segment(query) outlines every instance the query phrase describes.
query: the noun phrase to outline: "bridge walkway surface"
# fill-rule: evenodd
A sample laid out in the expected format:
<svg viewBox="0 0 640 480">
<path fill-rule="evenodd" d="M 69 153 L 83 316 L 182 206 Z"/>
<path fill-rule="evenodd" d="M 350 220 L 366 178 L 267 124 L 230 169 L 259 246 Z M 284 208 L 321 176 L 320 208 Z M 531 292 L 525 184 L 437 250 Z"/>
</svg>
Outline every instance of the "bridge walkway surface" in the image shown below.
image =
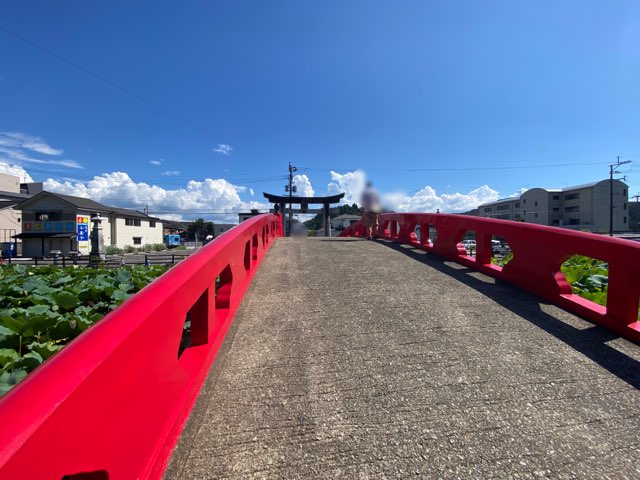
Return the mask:
<svg viewBox="0 0 640 480">
<path fill-rule="evenodd" d="M 165 472 L 165 479 L 246 478 L 575 478 L 616 479 L 640 477 L 640 391 L 640 347 L 517 288 L 419 250 L 387 242 L 344 238 L 280 238 L 268 253 L 230 329 Z"/>
</svg>

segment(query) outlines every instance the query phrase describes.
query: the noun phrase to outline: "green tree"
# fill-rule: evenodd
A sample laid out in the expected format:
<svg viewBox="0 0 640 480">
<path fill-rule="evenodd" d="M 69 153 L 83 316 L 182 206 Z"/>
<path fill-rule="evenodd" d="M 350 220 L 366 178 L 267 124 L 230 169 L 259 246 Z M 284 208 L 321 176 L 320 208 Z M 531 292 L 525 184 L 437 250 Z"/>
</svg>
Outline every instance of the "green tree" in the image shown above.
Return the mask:
<svg viewBox="0 0 640 480">
<path fill-rule="evenodd" d="M 195 240 L 197 235 L 198 239 L 203 239 L 209 235 L 214 235 L 215 231 L 215 227 L 213 222 L 204 220 L 203 218 L 199 218 L 191 222 L 187 227 L 187 235 L 189 240 Z"/>
<path fill-rule="evenodd" d="M 337 207 L 331 208 L 329 212 L 330 218 L 334 218 L 341 215 L 345 214 L 356 215 L 361 215 L 361 210 L 359 206 L 355 203 L 351 205 L 347 204 Z M 303 223 L 311 230 L 317 230 L 322 228 L 323 224 L 323 213 L 319 213 L 313 218 Z"/>
</svg>

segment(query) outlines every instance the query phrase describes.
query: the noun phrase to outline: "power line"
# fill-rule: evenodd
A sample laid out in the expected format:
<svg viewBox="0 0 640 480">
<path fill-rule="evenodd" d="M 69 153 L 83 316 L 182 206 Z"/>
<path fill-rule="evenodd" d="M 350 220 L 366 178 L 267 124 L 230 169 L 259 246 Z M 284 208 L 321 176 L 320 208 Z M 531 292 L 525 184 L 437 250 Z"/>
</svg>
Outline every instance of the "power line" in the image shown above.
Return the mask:
<svg viewBox="0 0 640 480">
<path fill-rule="evenodd" d="M 102 82 L 132 98 L 174 119 L 202 132 L 209 136 L 216 137 L 212 133 L 181 116 L 170 111 L 165 108 L 158 105 L 136 93 L 102 76 L 50 49 L 39 44 L 9 29 L 4 26 L 0 25 L 0 30 L 29 45 L 44 52 L 45 53 Z"/>
<path fill-rule="evenodd" d="M 172 118 L 177 121 L 189 126 L 194 129 L 206 135 L 212 139 L 214 143 L 219 141 L 216 135 L 208 130 L 184 117 L 169 110 L 153 102 L 133 91 L 120 85 L 113 81 L 101 75 L 96 73 L 64 56 L 13 31 L 0 24 L 0 30 L 13 37 L 33 47 L 86 74 L 96 79 L 130 97 Z M 272 162 L 263 158 L 260 161 L 268 164 L 275 168 L 280 168 Z"/>
<path fill-rule="evenodd" d="M 534 165 L 505 166 L 487 167 L 461 167 L 457 168 L 453 167 L 447 167 L 443 168 L 439 167 L 430 168 L 405 169 L 404 172 L 427 171 L 475 171 L 496 170 L 519 169 L 555 168 L 560 167 L 578 166 L 599 165 L 608 164 L 608 162 L 593 162 L 591 163 L 574 163 L 556 164 Z"/>
</svg>

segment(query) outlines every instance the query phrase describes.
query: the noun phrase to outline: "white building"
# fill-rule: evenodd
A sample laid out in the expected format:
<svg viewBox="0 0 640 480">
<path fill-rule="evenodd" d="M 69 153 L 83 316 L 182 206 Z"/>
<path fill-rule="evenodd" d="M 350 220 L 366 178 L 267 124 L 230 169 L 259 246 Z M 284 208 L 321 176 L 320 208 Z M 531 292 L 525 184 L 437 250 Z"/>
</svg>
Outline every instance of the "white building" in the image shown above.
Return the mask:
<svg viewBox="0 0 640 480">
<path fill-rule="evenodd" d="M 599 233 L 609 232 L 610 210 L 610 179 L 559 189 L 534 188 L 526 191 L 518 197 L 506 198 L 478 206 L 478 215 L 486 217 L 562 227 Z M 628 186 L 620 180 L 613 180 L 613 229 L 617 232 L 629 231 Z"/>
<path fill-rule="evenodd" d="M 21 232 L 21 213 L 17 206 L 21 202 L 29 198 L 29 195 L 21 193 L 19 177 L 5 174 L 0 174 L 0 244 L 15 242 L 15 235 Z"/>
<path fill-rule="evenodd" d="M 359 221 L 363 218 L 357 215 L 343 214 L 331 219 L 331 223 L 332 229 L 337 230 L 341 230 L 350 226 L 350 225 Z"/>
<path fill-rule="evenodd" d="M 93 214 L 101 214 L 102 220 L 104 246 L 112 245 L 122 248 L 126 246 L 142 247 L 147 244 L 163 243 L 163 234 L 162 221 L 138 211 L 107 206 L 89 199 L 44 191 L 35 195 L 18 206 L 22 213 L 22 233 L 15 236 L 23 241 L 22 256 L 37 257 L 47 256 L 51 250 L 59 250 L 66 256 L 71 251 L 78 251 L 82 254 L 88 254 L 90 250 L 89 234 L 92 227 L 90 219 Z"/>
</svg>

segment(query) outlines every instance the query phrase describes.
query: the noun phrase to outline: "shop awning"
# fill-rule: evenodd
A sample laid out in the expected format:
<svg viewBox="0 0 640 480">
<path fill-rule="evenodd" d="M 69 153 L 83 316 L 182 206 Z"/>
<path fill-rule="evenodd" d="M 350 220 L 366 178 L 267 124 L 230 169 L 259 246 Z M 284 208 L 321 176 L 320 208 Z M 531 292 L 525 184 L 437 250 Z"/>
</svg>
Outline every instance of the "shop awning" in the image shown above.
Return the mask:
<svg viewBox="0 0 640 480">
<path fill-rule="evenodd" d="M 75 233 L 67 233 L 45 232 L 25 232 L 12 236 L 12 238 L 20 239 L 39 238 L 74 238 L 78 235 Z"/>
</svg>

